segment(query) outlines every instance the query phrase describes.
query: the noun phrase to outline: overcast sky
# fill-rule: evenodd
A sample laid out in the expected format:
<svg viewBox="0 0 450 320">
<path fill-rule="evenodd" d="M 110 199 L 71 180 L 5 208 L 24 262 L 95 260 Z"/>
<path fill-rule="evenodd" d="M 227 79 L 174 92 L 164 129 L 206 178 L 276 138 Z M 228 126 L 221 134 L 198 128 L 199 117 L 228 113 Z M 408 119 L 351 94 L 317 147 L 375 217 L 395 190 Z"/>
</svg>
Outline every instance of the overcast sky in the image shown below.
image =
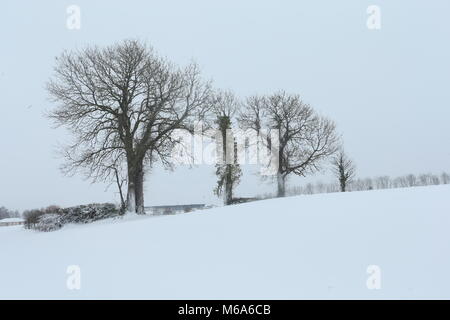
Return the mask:
<svg viewBox="0 0 450 320">
<path fill-rule="evenodd" d="M 192 58 L 199 63 L 206 78 L 213 78 L 215 87 L 234 90 L 241 97 L 257 93 L 266 94 L 281 89 L 302 95 L 303 99 L 325 115 L 335 120 L 349 154 L 356 162 L 359 176 L 367 176 L 450 171 L 450 89 L 450 22 L 448 18 L 450 4 L 449 0 L 417 1 L 398 0 L 288 1 L 210 1 L 132 1 L 33 1 L 3 0 L 1 6 L 0 97 L 0 205 L 19 210 L 55 204 L 65 206 L 93 202 L 113 201 L 118 198 L 113 187 L 105 192 L 105 185 L 92 185 L 80 176 L 64 177 L 58 169 L 63 160 L 57 157 L 56 146 L 69 138 L 65 130 L 54 130 L 43 112 L 52 108 L 44 85 L 51 75 L 55 57 L 65 49 L 82 48 L 90 44 L 107 45 L 128 38 L 140 39 L 152 45 L 162 54 L 179 64 L 187 64 Z M 213 167 L 201 166 L 195 169 L 181 168 L 169 174 L 156 167 L 146 180 L 146 205 L 173 203 L 218 202 L 211 191 L 216 181 Z M 244 196 L 274 190 L 275 186 L 259 180 L 254 174 L 247 172 L 237 194 Z M 81 8 L 81 30 L 69 30 L 66 26 L 66 8 L 73 3 Z M 369 30 L 366 25 L 368 5 L 377 4 L 381 10 L 381 30 Z M 301 184 L 303 179 L 291 179 L 290 185 Z"/>
</svg>

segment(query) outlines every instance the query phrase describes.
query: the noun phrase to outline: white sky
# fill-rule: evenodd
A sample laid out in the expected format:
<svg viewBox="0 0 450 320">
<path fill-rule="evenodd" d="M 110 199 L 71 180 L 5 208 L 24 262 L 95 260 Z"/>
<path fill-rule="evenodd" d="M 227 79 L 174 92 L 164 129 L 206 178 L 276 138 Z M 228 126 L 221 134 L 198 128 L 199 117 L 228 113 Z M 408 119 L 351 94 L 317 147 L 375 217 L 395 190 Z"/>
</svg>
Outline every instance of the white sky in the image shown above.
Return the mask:
<svg viewBox="0 0 450 320">
<path fill-rule="evenodd" d="M 193 59 L 199 63 L 206 78 L 213 78 L 216 87 L 233 90 L 242 97 L 256 93 L 267 94 L 279 89 L 301 94 L 306 101 L 336 122 L 345 142 L 346 149 L 356 162 L 359 176 L 450 171 L 450 136 L 449 129 L 450 37 L 449 0 L 419 1 L 354 0 L 338 1 L 209 1 L 18 1 L 2 1 L 0 24 L 0 86 L 1 98 L 0 151 L 0 204 L 13 209 L 24 209 L 55 204 L 63 206 L 116 200 L 113 187 L 105 193 L 105 185 L 93 185 L 79 177 L 63 177 L 58 168 L 62 162 L 55 152 L 57 144 L 69 138 L 64 130 L 54 130 L 42 113 L 51 107 L 44 85 L 51 75 L 55 59 L 64 49 L 81 48 L 88 44 L 106 45 L 128 38 L 136 38 L 146 41 L 175 62 L 183 65 Z M 213 167 L 202 166 L 192 170 L 182 168 L 170 174 L 156 167 L 147 178 L 146 205 L 156 204 L 217 201 L 212 192 L 216 179 Z M 276 187 L 266 183 L 262 186 L 255 175 L 245 174 L 237 195 L 247 196 L 272 190 Z M 66 29 L 66 7 L 72 3 L 81 7 L 81 30 Z M 366 27 L 366 9 L 371 3 L 381 7 L 381 30 L 373 31 Z M 302 179 L 291 179 L 291 184 L 302 183 Z"/>
</svg>

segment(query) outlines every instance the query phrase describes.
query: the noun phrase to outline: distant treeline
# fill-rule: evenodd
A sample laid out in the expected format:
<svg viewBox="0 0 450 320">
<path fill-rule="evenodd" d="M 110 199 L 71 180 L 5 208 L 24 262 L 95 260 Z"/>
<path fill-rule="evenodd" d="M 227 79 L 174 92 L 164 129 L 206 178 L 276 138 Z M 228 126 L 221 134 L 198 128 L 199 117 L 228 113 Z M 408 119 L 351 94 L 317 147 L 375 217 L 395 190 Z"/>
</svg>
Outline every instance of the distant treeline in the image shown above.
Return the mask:
<svg viewBox="0 0 450 320">
<path fill-rule="evenodd" d="M 445 184 L 450 184 L 450 173 L 443 172 L 442 174 L 438 175 L 429 173 L 417 175 L 411 174 L 401 176 L 393 178 L 389 176 L 380 176 L 372 178 L 361 178 L 355 179 L 349 182 L 347 188 L 347 192 L 356 191 L 375 190 L 395 188 L 404 188 L 420 186 L 425 186 Z M 291 196 L 298 195 L 303 195 L 340 192 L 340 186 L 338 182 L 334 183 L 326 183 L 319 182 L 315 183 L 309 183 L 303 186 L 295 186 L 287 189 L 287 195 Z M 275 194 L 266 193 L 257 197 L 261 199 L 274 198 Z"/>
<path fill-rule="evenodd" d="M 16 218 L 20 217 L 20 213 L 17 211 L 10 210 L 2 206 L 1 208 L 0 206 L 0 221 L 1 219 L 12 218 Z"/>
</svg>

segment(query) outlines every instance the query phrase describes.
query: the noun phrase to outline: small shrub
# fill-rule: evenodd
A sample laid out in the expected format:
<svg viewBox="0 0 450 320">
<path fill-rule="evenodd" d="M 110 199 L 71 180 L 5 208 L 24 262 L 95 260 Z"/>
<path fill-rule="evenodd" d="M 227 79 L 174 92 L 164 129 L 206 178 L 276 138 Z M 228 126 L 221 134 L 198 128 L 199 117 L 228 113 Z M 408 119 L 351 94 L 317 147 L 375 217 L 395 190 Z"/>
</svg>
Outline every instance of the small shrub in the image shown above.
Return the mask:
<svg viewBox="0 0 450 320">
<path fill-rule="evenodd" d="M 60 229 L 63 225 L 61 221 L 61 216 L 58 214 L 51 214 L 47 213 L 42 215 L 38 218 L 38 222 L 33 227 L 33 229 L 44 232 L 54 231 Z"/>
<path fill-rule="evenodd" d="M 43 210 L 39 209 L 34 209 L 32 210 L 28 210 L 23 213 L 24 219 L 25 219 L 24 223 L 24 227 L 27 229 L 31 229 L 39 222 L 39 218 L 46 213 Z"/>
<path fill-rule="evenodd" d="M 163 213 L 165 215 L 171 215 L 176 213 L 174 209 L 170 208 L 164 208 Z"/>
</svg>

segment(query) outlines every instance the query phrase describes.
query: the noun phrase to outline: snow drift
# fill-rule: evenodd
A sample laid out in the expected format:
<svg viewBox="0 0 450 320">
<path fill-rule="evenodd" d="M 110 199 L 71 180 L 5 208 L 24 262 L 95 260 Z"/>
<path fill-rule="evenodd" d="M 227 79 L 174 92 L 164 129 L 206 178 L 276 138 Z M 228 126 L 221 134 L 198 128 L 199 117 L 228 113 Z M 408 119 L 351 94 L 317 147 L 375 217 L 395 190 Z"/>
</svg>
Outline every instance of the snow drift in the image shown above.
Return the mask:
<svg viewBox="0 0 450 320">
<path fill-rule="evenodd" d="M 171 216 L 146 217 L 129 216 L 121 220 L 115 219 L 100 221 L 87 225 L 66 226 L 57 232 L 45 233 L 25 230 L 21 227 L 0 227 L 0 299 L 35 298 L 88 299 L 96 298 L 155 299 L 294 299 L 308 298 L 338 299 L 450 298 L 450 186 L 431 187 L 303 196 L 262 201 Z M 66 284 L 68 277 L 67 268 L 72 265 L 80 266 L 81 275 L 81 290 L 69 290 Z M 381 271 L 381 289 L 369 290 L 365 284 L 369 276 L 366 269 L 371 265 L 378 265 Z"/>
</svg>

